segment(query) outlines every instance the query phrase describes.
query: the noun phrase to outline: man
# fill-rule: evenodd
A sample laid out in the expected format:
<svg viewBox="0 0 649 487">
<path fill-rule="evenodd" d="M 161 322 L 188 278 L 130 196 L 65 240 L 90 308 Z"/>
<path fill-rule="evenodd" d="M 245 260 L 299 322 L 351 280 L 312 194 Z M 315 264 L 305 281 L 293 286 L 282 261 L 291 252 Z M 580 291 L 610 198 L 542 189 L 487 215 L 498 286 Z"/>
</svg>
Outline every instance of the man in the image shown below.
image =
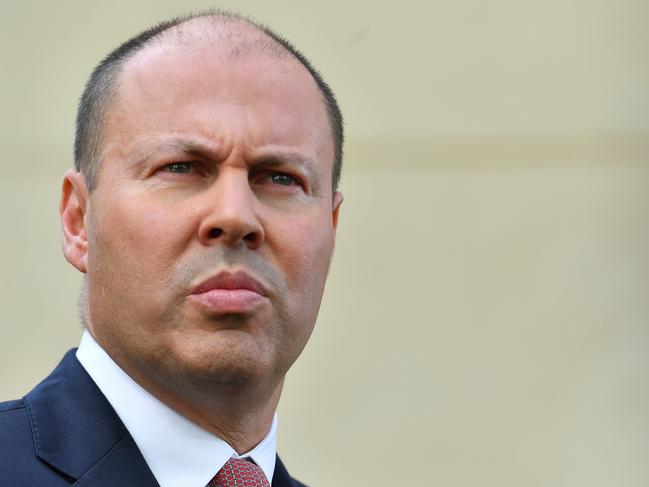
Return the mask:
<svg viewBox="0 0 649 487">
<path fill-rule="evenodd" d="M 64 257 L 84 275 L 83 317 L 86 327 L 79 350 L 69 352 L 55 371 L 23 399 L 0 405 L 0 486 L 176 486 L 191 487 L 245 485 L 297 486 L 275 453 L 276 410 L 286 373 L 303 349 L 314 326 L 333 251 L 341 195 L 337 190 L 342 153 L 342 117 L 329 88 L 301 54 L 270 30 L 234 15 L 217 12 L 163 23 L 124 43 L 99 64 L 90 78 L 80 104 L 75 147 L 75 169 L 65 173 L 60 208 Z"/>
</svg>

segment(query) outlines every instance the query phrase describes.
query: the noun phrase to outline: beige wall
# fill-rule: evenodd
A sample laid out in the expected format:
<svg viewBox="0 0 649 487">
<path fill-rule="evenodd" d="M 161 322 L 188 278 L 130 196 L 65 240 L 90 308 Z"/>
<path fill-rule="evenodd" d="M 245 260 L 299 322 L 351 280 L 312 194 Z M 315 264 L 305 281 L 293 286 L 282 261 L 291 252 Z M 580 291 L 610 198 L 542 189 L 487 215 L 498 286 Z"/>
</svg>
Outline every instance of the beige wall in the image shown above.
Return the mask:
<svg viewBox="0 0 649 487">
<path fill-rule="evenodd" d="M 639 0 L 515 2 L 507 1 L 423 2 L 403 1 L 394 6 L 337 0 L 328 2 L 231 1 L 219 4 L 259 17 L 287 35 L 315 61 L 336 89 L 348 121 L 349 140 L 343 186 L 345 196 L 336 257 L 318 325 L 307 350 L 291 372 L 280 410 L 280 452 L 293 473 L 316 486 L 432 485 L 459 486 L 645 486 L 649 484 L 649 136 L 649 3 Z M 3 157 L 0 183 L 1 265 L 0 394 L 5 399 L 26 393 L 80 337 L 76 304 L 81 279 L 60 256 L 56 200 L 62 171 L 70 164 L 75 104 L 90 69 L 112 46 L 154 21 L 182 11 L 179 2 L 152 2 L 3 2 L 0 36 L 0 145 Z M 186 10 L 206 7 L 208 2 L 185 1 Z"/>
</svg>

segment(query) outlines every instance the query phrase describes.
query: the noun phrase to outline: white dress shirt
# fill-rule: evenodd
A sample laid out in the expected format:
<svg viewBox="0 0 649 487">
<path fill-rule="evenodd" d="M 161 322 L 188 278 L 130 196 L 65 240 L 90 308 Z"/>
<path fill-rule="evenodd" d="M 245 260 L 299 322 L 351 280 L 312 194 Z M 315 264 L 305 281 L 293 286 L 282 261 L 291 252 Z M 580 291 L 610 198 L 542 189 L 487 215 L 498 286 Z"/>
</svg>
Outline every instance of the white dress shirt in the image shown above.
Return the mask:
<svg viewBox="0 0 649 487">
<path fill-rule="evenodd" d="M 89 332 L 85 331 L 76 355 L 79 361 L 108 400 L 133 438 L 153 474 L 161 487 L 204 487 L 231 457 L 238 458 L 249 457 L 260 466 L 271 484 L 276 458 L 276 441 L 277 419 L 275 415 L 269 433 L 252 451 L 240 456 L 228 443 L 197 425 L 164 404 L 131 379 L 109 356 L 97 343 Z"/>
</svg>

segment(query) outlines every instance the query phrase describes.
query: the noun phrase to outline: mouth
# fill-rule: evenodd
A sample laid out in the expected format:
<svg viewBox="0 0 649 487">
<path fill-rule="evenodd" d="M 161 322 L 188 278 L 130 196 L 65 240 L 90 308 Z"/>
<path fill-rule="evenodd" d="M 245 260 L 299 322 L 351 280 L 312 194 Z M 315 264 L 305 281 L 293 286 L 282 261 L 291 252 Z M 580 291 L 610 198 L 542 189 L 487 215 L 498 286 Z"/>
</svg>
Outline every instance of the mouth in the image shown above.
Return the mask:
<svg viewBox="0 0 649 487">
<path fill-rule="evenodd" d="M 249 313 L 267 299 L 267 292 L 265 287 L 256 279 L 244 271 L 231 272 L 223 271 L 199 284 L 191 293 L 190 298 L 213 314 L 242 314 Z"/>
</svg>

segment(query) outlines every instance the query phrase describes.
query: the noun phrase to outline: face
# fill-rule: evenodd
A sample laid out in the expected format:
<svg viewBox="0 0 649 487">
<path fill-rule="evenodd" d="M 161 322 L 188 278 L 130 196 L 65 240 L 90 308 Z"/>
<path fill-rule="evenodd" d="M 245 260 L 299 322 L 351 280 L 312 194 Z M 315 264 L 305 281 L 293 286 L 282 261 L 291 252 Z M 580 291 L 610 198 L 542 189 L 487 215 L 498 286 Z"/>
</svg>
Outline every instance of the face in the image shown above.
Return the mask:
<svg viewBox="0 0 649 487">
<path fill-rule="evenodd" d="M 105 121 L 103 155 L 96 188 L 88 195 L 76 172 L 66 175 L 62 207 L 65 256 L 87 276 L 87 320 L 89 329 L 114 360 L 135 377 L 162 387 L 191 383 L 237 383 L 281 378 L 303 349 L 314 326 L 334 246 L 335 230 L 341 195 L 332 191 L 333 142 L 323 101 L 309 73 L 294 60 L 254 52 L 232 58 L 208 45 L 196 48 L 155 45 L 143 50 L 128 62 L 120 82 L 119 93 Z"/>
</svg>

